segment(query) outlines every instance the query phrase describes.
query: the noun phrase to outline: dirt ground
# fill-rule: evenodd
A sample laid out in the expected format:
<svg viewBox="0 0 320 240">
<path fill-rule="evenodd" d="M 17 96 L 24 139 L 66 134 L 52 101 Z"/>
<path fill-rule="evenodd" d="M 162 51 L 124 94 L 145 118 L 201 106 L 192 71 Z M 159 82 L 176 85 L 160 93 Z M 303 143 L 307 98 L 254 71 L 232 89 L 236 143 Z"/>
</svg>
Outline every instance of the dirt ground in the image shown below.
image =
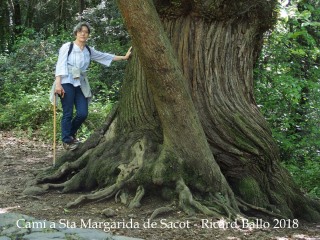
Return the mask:
<svg viewBox="0 0 320 240">
<path fill-rule="evenodd" d="M 52 190 L 40 196 L 24 196 L 22 193 L 27 182 L 35 177 L 39 170 L 52 165 L 52 148 L 50 144 L 46 144 L 36 139 L 31 140 L 26 138 L 23 133 L 18 135 L 12 132 L 0 132 L 0 214 L 7 211 L 25 214 L 36 218 L 63 223 L 68 227 L 85 227 L 98 228 L 102 226 L 102 230 L 111 232 L 116 235 L 123 235 L 136 238 L 161 240 L 174 239 L 263 239 L 306 239 L 311 240 L 320 239 L 320 223 L 309 224 L 296 220 L 282 220 L 283 225 L 272 222 L 268 222 L 259 225 L 260 222 L 250 226 L 246 225 L 232 225 L 232 222 L 228 223 L 211 219 L 204 215 L 187 216 L 178 210 L 159 216 L 154 223 L 148 221 L 154 209 L 165 205 L 160 199 L 147 197 L 142 201 L 143 207 L 131 211 L 121 203 L 116 203 L 113 199 L 102 202 L 89 203 L 74 209 L 65 209 L 66 204 L 78 197 L 82 193 L 65 194 Z M 116 216 L 107 218 L 101 212 L 108 208 L 116 212 Z M 58 145 L 58 153 L 64 152 L 62 148 Z"/>
</svg>

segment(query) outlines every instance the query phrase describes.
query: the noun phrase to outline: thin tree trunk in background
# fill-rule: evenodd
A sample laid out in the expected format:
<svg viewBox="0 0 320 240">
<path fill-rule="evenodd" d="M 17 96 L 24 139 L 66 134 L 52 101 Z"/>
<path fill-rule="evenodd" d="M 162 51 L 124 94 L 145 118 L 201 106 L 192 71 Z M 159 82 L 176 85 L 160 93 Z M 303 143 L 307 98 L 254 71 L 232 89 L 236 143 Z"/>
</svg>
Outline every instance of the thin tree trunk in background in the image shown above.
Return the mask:
<svg viewBox="0 0 320 240">
<path fill-rule="evenodd" d="M 8 8 L 8 2 L 3 0 L 1 0 L 0 5 L 0 30 L 1 28 L 3 32 L 2 33 L 0 36 L 0 51 L 3 52 L 3 51 L 7 50 L 8 43 L 10 38 L 10 27 L 9 29 L 10 20 Z"/>
<path fill-rule="evenodd" d="M 21 11 L 20 4 L 19 0 L 9 0 L 8 4 L 9 6 L 11 19 L 11 23 L 13 27 L 16 27 L 21 26 L 22 22 L 21 15 Z"/>
<path fill-rule="evenodd" d="M 14 16 L 13 14 L 14 26 L 14 31 L 17 36 L 20 32 L 21 34 L 22 20 L 21 12 L 20 1 L 18 0 L 13 0 L 13 6 L 14 12 L 13 10 Z"/>
<path fill-rule="evenodd" d="M 86 7 L 85 4 L 85 0 L 79 0 L 79 15 L 82 16 L 82 14 Z"/>
<path fill-rule="evenodd" d="M 27 1 L 27 7 L 25 21 L 25 26 L 30 28 L 33 27 L 33 20 L 35 12 L 35 0 L 31 0 Z"/>
<path fill-rule="evenodd" d="M 13 46 L 15 40 L 15 36 L 14 13 L 14 4 L 12 0 L 8 0 L 7 3 L 6 9 L 8 10 L 8 26 L 9 38 L 8 45 L 10 51 L 11 46 Z"/>
<path fill-rule="evenodd" d="M 55 30 L 58 34 L 61 30 L 61 26 L 62 27 L 64 22 L 65 6 L 65 1 L 63 0 L 59 0 L 57 11 L 57 19 L 55 27 Z"/>
</svg>

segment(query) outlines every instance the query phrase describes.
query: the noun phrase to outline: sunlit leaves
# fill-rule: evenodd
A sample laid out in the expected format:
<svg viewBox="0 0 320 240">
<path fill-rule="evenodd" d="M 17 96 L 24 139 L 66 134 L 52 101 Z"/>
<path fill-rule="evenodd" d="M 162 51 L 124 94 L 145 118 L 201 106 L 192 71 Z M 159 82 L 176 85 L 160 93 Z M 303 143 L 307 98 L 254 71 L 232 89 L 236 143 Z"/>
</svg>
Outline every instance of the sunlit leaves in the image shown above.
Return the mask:
<svg viewBox="0 0 320 240">
<path fill-rule="evenodd" d="M 272 127 L 272 132 L 280 147 L 281 153 L 281 159 L 288 165 L 290 170 L 298 182 L 310 192 L 319 194 L 319 190 L 314 187 L 320 185 L 319 178 L 314 177 L 320 175 L 318 170 L 320 165 L 320 131 L 319 123 L 320 115 L 320 73 L 319 69 L 320 59 L 320 40 L 319 25 L 320 15 L 319 6 L 314 6 L 311 0 L 297 1 L 283 1 L 279 22 L 274 30 L 265 40 L 265 45 L 257 68 L 255 74 L 257 82 L 256 87 L 256 96 L 261 110 Z M 304 174 L 308 172 L 307 176 Z"/>
</svg>

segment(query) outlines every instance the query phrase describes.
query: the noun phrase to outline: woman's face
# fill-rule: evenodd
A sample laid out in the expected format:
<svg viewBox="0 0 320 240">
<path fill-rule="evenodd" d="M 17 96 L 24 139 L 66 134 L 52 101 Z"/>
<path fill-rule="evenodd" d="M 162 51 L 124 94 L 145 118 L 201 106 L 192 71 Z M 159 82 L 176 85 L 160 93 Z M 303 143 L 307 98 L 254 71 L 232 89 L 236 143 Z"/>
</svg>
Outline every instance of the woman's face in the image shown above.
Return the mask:
<svg viewBox="0 0 320 240">
<path fill-rule="evenodd" d="M 86 42 L 89 36 L 89 31 L 87 27 L 86 26 L 82 26 L 81 30 L 77 32 L 76 39 L 80 42 Z"/>
</svg>

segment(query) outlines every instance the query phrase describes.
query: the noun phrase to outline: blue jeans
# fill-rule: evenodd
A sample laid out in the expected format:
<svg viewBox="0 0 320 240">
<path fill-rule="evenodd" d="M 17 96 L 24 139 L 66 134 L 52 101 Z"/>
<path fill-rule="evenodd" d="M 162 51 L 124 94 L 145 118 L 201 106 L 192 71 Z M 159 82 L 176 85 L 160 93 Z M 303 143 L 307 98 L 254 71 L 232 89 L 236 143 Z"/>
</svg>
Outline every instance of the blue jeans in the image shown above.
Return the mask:
<svg viewBox="0 0 320 240">
<path fill-rule="evenodd" d="M 65 92 L 64 96 L 61 100 L 63 112 L 62 120 L 61 121 L 62 141 L 66 143 L 71 143 L 78 130 L 87 117 L 88 115 L 88 99 L 84 96 L 80 87 L 75 87 L 71 84 L 61 84 Z M 74 105 L 76 110 L 76 114 L 73 119 L 73 111 Z"/>
</svg>

